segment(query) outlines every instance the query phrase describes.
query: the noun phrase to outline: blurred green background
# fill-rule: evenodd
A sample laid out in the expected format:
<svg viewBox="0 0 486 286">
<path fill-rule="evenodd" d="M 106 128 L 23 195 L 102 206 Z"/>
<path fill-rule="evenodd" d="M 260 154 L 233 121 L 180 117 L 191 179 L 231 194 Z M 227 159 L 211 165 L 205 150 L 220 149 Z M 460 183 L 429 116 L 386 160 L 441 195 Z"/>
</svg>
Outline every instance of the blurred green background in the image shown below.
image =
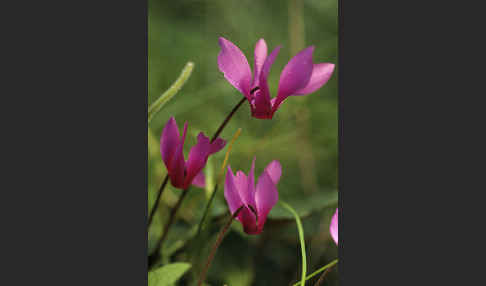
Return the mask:
<svg viewBox="0 0 486 286">
<path fill-rule="evenodd" d="M 166 172 L 160 156 L 159 141 L 162 129 L 170 116 L 175 116 L 180 129 L 187 120 L 189 128 L 185 146 L 186 160 L 189 149 L 195 144 L 197 133 L 201 131 L 210 137 L 228 113 L 243 96 L 225 80 L 217 65 L 218 37 L 222 36 L 236 44 L 246 55 L 252 67 L 255 42 L 262 37 L 266 40 L 270 52 L 279 44 L 282 48 L 270 72 L 269 84 L 272 95 L 276 94 L 280 72 L 293 55 L 309 45 L 315 45 L 314 63 L 325 62 L 337 63 L 338 41 L 337 0 L 273 1 L 187 0 L 170 1 L 148 0 L 148 17 L 149 104 L 159 97 L 177 78 L 187 62 L 192 61 L 195 65 L 191 77 L 174 98 L 154 117 L 149 127 L 149 209 L 153 206 L 156 192 Z M 242 133 L 233 147 L 229 161 L 233 171 L 242 170 L 248 174 L 252 157 L 256 156 L 255 176 L 259 177 L 264 168 L 271 160 L 277 159 L 282 163 L 283 172 L 278 188 L 280 198 L 294 207 L 302 218 L 306 241 L 308 274 L 338 257 L 337 248 L 329 234 L 330 218 L 337 206 L 338 121 L 337 70 L 330 81 L 315 93 L 301 97 L 289 97 L 281 106 L 272 120 L 260 120 L 251 117 L 249 105 L 245 101 L 220 136 L 229 142 L 238 128 L 242 128 Z M 246 235 L 238 222 L 234 223 L 218 251 L 206 280 L 209 285 L 286 285 L 299 281 L 301 270 L 301 257 L 296 224 L 291 214 L 277 205 L 271 212 L 261 235 L 253 236 Z M 200 264 L 207 256 L 207 250 L 212 244 L 228 213 L 223 194 L 223 188 L 219 188 L 211 214 L 209 226 L 198 241 L 193 240 L 194 229 L 200 219 L 209 195 L 208 190 L 192 188 L 178 214 L 178 219 L 164 244 L 162 263 L 182 261 L 194 264 L 177 285 L 192 285 L 200 270 Z M 160 207 L 149 234 L 149 253 L 153 251 L 169 209 L 176 201 L 180 191 L 169 187 L 164 193 Z M 206 170 L 209 182 L 218 173 L 226 152 L 226 148 L 210 158 Z M 338 270 L 336 266 L 327 276 L 323 285 L 338 285 Z M 313 286 L 318 276 L 306 283 Z"/>
</svg>

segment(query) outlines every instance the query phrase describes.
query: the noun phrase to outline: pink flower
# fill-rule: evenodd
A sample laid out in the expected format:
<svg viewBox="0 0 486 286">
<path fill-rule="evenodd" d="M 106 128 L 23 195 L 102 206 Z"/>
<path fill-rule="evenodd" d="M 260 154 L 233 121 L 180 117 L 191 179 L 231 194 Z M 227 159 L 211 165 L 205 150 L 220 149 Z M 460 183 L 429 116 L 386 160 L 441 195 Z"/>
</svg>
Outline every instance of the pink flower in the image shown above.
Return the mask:
<svg viewBox="0 0 486 286">
<path fill-rule="evenodd" d="M 330 233 L 333 239 L 338 246 L 338 209 L 336 209 L 336 211 L 333 216 L 331 220 L 330 227 Z"/>
<path fill-rule="evenodd" d="M 171 183 L 175 188 L 186 189 L 191 185 L 191 183 L 199 187 L 205 187 L 205 181 L 204 175 L 201 171 L 204 167 L 210 155 L 219 151 L 225 146 L 226 142 L 225 140 L 218 138 L 212 143 L 201 131 L 197 138 L 197 144 L 191 148 L 187 161 L 184 160 L 183 147 L 187 129 L 187 121 L 184 125 L 183 135 L 181 139 L 176 121 L 172 116 L 165 126 L 162 133 L 161 140 L 161 152 L 162 158 L 167 168 Z"/>
<path fill-rule="evenodd" d="M 254 171 L 255 165 L 255 157 L 252 162 L 251 169 L 247 177 L 242 171 L 238 171 L 235 177 L 229 165 L 226 177 L 224 195 L 229 207 L 231 213 L 234 214 L 239 208 L 243 206 L 242 210 L 238 214 L 237 219 L 242 223 L 244 230 L 247 234 L 258 234 L 262 232 L 267 216 L 270 211 L 278 200 L 278 192 L 276 187 L 281 175 L 281 166 L 279 162 L 275 160 L 268 164 L 261 176 L 259 178 L 255 189 Z"/>
<path fill-rule="evenodd" d="M 280 46 L 274 49 L 271 54 L 267 57 L 267 46 L 264 39 L 260 39 L 256 44 L 254 52 L 254 67 L 253 76 L 246 57 L 237 46 L 220 36 L 219 43 L 221 50 L 218 56 L 218 63 L 219 69 L 224 75 L 226 79 L 248 99 L 253 117 L 263 119 L 271 119 L 283 101 L 289 96 L 296 95 L 296 96 L 309 94 L 315 91 L 324 85 L 330 78 L 334 70 L 335 65 L 331 63 L 323 63 L 313 64 L 312 60 L 313 46 L 308 47 L 300 52 L 291 59 L 284 68 L 280 76 L 277 97 L 271 98 L 268 86 L 267 80 L 270 69 L 280 49 Z"/>
</svg>

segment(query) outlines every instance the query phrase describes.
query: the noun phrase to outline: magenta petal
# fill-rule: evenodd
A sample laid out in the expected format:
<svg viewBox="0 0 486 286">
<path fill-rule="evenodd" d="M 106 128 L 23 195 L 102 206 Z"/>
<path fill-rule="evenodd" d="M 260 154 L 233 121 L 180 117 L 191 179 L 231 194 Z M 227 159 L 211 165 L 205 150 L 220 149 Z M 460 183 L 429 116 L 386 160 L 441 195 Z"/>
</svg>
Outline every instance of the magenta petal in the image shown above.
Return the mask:
<svg viewBox="0 0 486 286">
<path fill-rule="evenodd" d="M 196 175 L 203 169 L 207 162 L 207 160 L 211 150 L 211 146 L 209 138 L 205 136 L 201 131 L 197 138 L 197 144 L 191 148 L 190 153 L 189 151 L 188 159 L 186 163 L 186 174 L 185 185 L 189 186 Z"/>
<path fill-rule="evenodd" d="M 267 47 L 266 43 L 264 39 L 260 39 L 256 44 L 255 46 L 254 55 L 254 68 L 253 81 L 251 86 L 254 87 L 259 85 L 259 79 L 262 68 L 267 57 Z"/>
<path fill-rule="evenodd" d="M 256 218 L 252 211 L 247 207 L 245 205 L 236 218 L 242 223 L 245 233 L 250 234 L 257 234 L 261 233 L 261 231 L 258 227 L 256 223 Z"/>
<path fill-rule="evenodd" d="M 239 192 L 235 183 L 235 178 L 232 171 L 230 166 L 228 165 L 225 182 L 224 189 L 224 196 L 229 207 L 231 213 L 234 214 L 235 211 L 244 204 L 240 197 Z"/>
<path fill-rule="evenodd" d="M 203 172 L 204 171 L 200 171 L 194 178 L 192 181 L 192 185 L 193 185 L 200 188 L 205 188 L 205 176 Z"/>
<path fill-rule="evenodd" d="M 226 141 L 220 138 L 216 138 L 213 142 L 210 147 L 210 151 L 209 155 L 210 155 L 214 153 L 218 152 L 222 149 L 223 149 L 226 144 Z"/>
<path fill-rule="evenodd" d="M 331 63 L 320 63 L 318 64 L 314 64 L 312 74 L 310 79 L 308 83 L 305 87 L 300 89 L 293 94 L 295 95 L 305 95 L 313 92 L 321 88 L 324 84 L 328 82 L 334 71 L 335 65 Z"/>
<path fill-rule="evenodd" d="M 167 168 L 169 168 L 171 160 L 180 142 L 180 136 L 177 124 L 174 118 L 175 117 L 171 117 L 164 127 L 161 138 L 161 147 L 160 147 L 162 158 Z"/>
<path fill-rule="evenodd" d="M 185 123 L 184 126 L 183 136 L 181 141 L 177 147 L 172 158 L 170 163 L 170 167 L 168 167 L 168 171 L 171 182 L 174 187 L 179 188 L 185 189 L 187 186 L 184 185 L 184 176 L 185 164 L 183 152 L 183 148 L 186 135 L 187 131 L 187 123 Z"/>
<path fill-rule="evenodd" d="M 290 60 L 284 68 L 280 76 L 277 98 L 273 107 L 273 111 L 276 111 L 282 101 L 289 96 L 294 94 L 297 91 L 305 87 L 308 83 L 310 79 L 313 70 L 312 55 L 314 48 L 312 45 L 297 54 Z"/>
<path fill-rule="evenodd" d="M 254 176 L 255 162 L 256 158 L 254 157 L 252 161 L 251 169 L 250 170 L 248 174 L 247 181 L 247 189 L 245 193 L 243 195 L 240 191 L 240 195 L 246 204 L 249 206 L 251 205 L 254 209 L 256 207 L 255 198 L 255 181 Z"/>
<path fill-rule="evenodd" d="M 239 48 L 235 45 L 221 36 L 218 41 L 221 48 L 221 50 L 218 56 L 218 65 L 219 69 L 224 75 L 227 80 L 236 88 L 250 100 L 249 96 L 250 94 L 250 85 L 252 78 L 251 70 L 247 60 L 245 56 Z"/>
<path fill-rule="evenodd" d="M 336 211 L 333 216 L 331 220 L 330 227 L 330 233 L 333 239 L 338 246 L 338 209 L 336 209 Z"/>
<path fill-rule="evenodd" d="M 271 178 L 274 184 L 277 185 L 281 176 L 282 169 L 280 164 L 279 161 L 275 160 L 270 163 L 269 163 L 265 169 L 265 170 Z"/>
<path fill-rule="evenodd" d="M 258 228 L 260 231 L 262 230 L 268 214 L 273 207 L 278 201 L 278 192 L 276 187 L 270 175 L 265 171 L 264 171 L 260 177 L 256 188 L 255 199 L 257 207 L 258 219 Z"/>
<path fill-rule="evenodd" d="M 274 61 L 280 50 L 280 46 L 277 46 L 272 52 L 266 59 L 263 65 L 262 70 L 259 76 L 259 84 L 260 90 L 256 92 L 252 106 L 252 115 L 257 118 L 267 119 L 272 117 L 272 109 L 270 93 L 267 80 L 270 69 Z"/>
</svg>

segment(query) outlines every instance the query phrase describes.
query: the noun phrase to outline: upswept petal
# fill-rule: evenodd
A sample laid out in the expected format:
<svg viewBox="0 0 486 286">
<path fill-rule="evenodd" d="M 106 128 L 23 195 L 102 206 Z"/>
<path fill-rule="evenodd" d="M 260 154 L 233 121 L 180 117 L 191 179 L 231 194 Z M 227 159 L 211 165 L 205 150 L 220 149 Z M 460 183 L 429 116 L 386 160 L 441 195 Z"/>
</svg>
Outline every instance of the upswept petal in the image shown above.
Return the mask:
<svg viewBox="0 0 486 286">
<path fill-rule="evenodd" d="M 280 162 L 276 160 L 275 160 L 271 162 L 266 166 L 265 170 L 271 178 L 274 184 L 277 185 L 281 176 L 282 170 Z"/>
<path fill-rule="evenodd" d="M 259 75 L 259 90 L 255 93 L 254 100 L 251 105 L 252 113 L 253 117 L 264 119 L 271 118 L 272 112 L 271 98 L 267 80 L 270 69 L 274 61 L 280 50 L 280 46 L 277 46 L 272 52 L 266 59 L 264 63 L 260 74 Z"/>
<path fill-rule="evenodd" d="M 197 137 L 197 144 L 192 147 L 189 153 L 187 162 L 186 163 L 186 172 L 187 172 L 185 180 L 185 185 L 189 186 L 194 178 L 202 169 L 205 165 L 207 161 L 209 155 L 212 148 L 209 138 L 205 136 L 201 131 Z"/>
<path fill-rule="evenodd" d="M 241 200 L 237 186 L 235 182 L 235 178 L 232 171 L 230 166 L 228 164 L 228 167 L 226 175 L 224 192 L 224 196 L 229 207 L 231 214 L 235 214 L 234 213 L 240 206 L 244 205 L 243 201 Z"/>
<path fill-rule="evenodd" d="M 240 194 L 242 198 L 248 206 L 252 206 L 255 210 L 256 206 L 255 199 L 255 182 L 254 175 L 255 163 L 256 157 L 253 157 L 251 168 L 248 174 L 247 181 L 247 190 L 245 194 L 243 195 Z"/>
<path fill-rule="evenodd" d="M 216 138 L 213 142 L 214 143 L 211 143 L 209 155 L 213 154 L 214 153 L 218 152 L 222 149 L 223 149 L 226 144 L 226 142 L 225 140 L 220 138 Z"/>
<path fill-rule="evenodd" d="M 172 185 L 177 188 L 185 188 L 184 182 L 185 164 L 183 152 L 183 148 L 186 135 L 187 131 L 187 121 L 184 125 L 184 129 L 182 139 L 174 153 L 170 163 L 170 166 L 167 168 Z"/>
<path fill-rule="evenodd" d="M 200 171 L 194 178 L 192 182 L 192 186 L 193 185 L 200 188 L 205 188 L 205 176 L 203 172 L 204 171 Z"/>
<path fill-rule="evenodd" d="M 268 172 L 264 171 L 260 177 L 256 188 L 255 199 L 257 207 L 258 219 L 258 230 L 261 231 L 264 225 L 268 214 L 273 207 L 278 201 L 278 192 L 276 186 Z"/>
<path fill-rule="evenodd" d="M 330 227 L 330 233 L 333 239 L 338 246 L 338 209 L 336 209 L 336 211 L 333 216 L 331 220 Z"/>
<path fill-rule="evenodd" d="M 255 46 L 254 55 L 254 71 L 252 83 L 251 87 L 253 88 L 254 87 L 259 85 L 259 80 L 260 82 L 259 76 L 265 61 L 267 57 L 267 47 L 266 43 L 264 39 L 259 39 Z"/>
<path fill-rule="evenodd" d="M 328 82 L 334 71 L 335 65 L 331 63 L 320 63 L 318 64 L 314 64 L 311 77 L 308 83 L 305 87 L 298 90 L 293 95 L 305 95 L 313 92 L 321 88 L 324 84 Z"/>
<path fill-rule="evenodd" d="M 250 100 L 250 86 L 252 78 L 251 70 L 247 60 L 245 56 L 239 48 L 231 42 L 222 37 L 220 37 L 218 42 L 221 48 L 221 50 L 218 56 L 218 65 L 219 69 L 224 75 L 227 80 L 244 95 Z"/>
<path fill-rule="evenodd" d="M 165 126 L 162 133 L 161 140 L 161 145 L 160 147 L 162 158 L 167 168 L 169 168 L 171 160 L 177 148 L 180 143 L 180 136 L 177 124 L 174 118 L 175 117 L 171 117 Z"/>
<path fill-rule="evenodd" d="M 252 211 L 247 207 L 245 205 L 236 218 L 242 223 L 245 233 L 250 234 L 257 234 L 261 232 L 258 228 L 256 222 L 256 218 Z"/>
<path fill-rule="evenodd" d="M 273 113 L 277 110 L 281 102 L 289 96 L 293 95 L 297 91 L 305 87 L 308 83 L 312 74 L 313 67 L 312 58 L 312 54 L 315 46 L 310 46 L 300 52 L 291 59 L 284 68 L 280 76 L 278 91 L 274 106 L 272 106 Z"/>
</svg>

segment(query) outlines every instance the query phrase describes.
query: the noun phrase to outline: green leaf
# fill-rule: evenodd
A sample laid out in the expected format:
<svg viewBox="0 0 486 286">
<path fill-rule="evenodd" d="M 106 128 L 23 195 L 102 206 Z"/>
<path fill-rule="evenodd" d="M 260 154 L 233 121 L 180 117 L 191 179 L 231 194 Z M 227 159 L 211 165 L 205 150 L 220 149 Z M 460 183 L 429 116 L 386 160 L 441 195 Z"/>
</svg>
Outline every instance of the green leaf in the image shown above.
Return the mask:
<svg viewBox="0 0 486 286">
<path fill-rule="evenodd" d="M 190 264 L 186 263 L 173 263 L 164 266 L 148 273 L 148 286 L 169 286 L 173 284 L 178 281 L 191 266 Z"/>
<path fill-rule="evenodd" d="M 183 86 L 190 76 L 194 66 L 194 63 L 188 62 L 182 71 L 178 79 L 173 83 L 171 87 L 149 106 L 148 111 L 148 123 L 150 123 L 152 119 L 170 99 L 172 99 Z"/>
<path fill-rule="evenodd" d="M 302 269 L 301 286 L 305 286 L 306 276 L 306 255 L 305 244 L 304 233 L 301 221 L 298 214 L 297 213 L 291 206 L 286 203 L 280 200 L 280 204 L 292 214 L 295 218 L 298 230 L 299 238 L 301 247 L 302 265 Z"/>
<path fill-rule="evenodd" d="M 331 192 L 317 192 L 313 194 L 304 196 L 295 197 L 287 200 L 291 202 L 297 213 L 301 218 L 308 216 L 313 213 L 320 210 L 330 207 L 337 206 L 338 202 L 338 192 L 335 191 Z M 278 204 L 271 210 L 267 218 L 274 219 L 292 219 L 294 215 L 290 214 L 285 208 Z"/>
</svg>

